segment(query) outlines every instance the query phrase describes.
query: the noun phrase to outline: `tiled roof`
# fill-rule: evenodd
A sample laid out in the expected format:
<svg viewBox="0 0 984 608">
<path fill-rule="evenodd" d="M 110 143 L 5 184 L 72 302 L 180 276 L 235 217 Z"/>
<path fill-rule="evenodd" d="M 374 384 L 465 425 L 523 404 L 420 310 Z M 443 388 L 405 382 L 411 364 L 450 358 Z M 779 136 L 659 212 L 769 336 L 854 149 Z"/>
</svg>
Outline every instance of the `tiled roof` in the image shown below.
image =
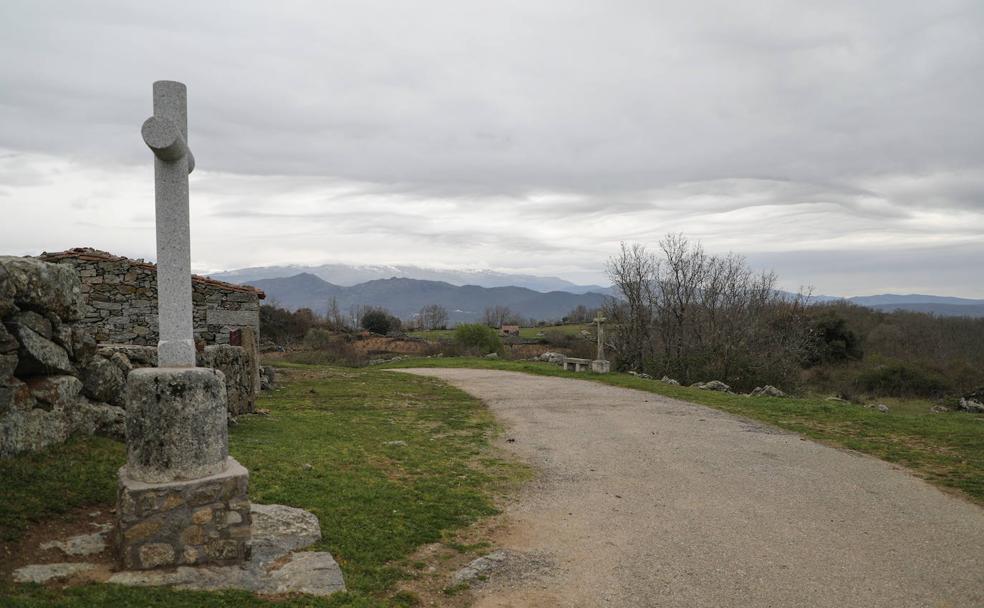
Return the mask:
<svg viewBox="0 0 984 608">
<path fill-rule="evenodd" d="M 140 259 L 136 260 L 114 255 L 108 252 L 86 247 L 77 247 L 65 251 L 52 253 L 44 252 L 38 257 L 46 261 L 55 261 L 68 258 L 72 258 L 87 261 L 126 261 L 135 266 L 152 270 L 156 270 L 156 265 Z M 191 275 L 194 283 L 211 286 L 230 291 L 235 291 L 247 293 L 256 293 L 259 299 L 265 299 L 265 292 L 255 287 L 225 282 L 197 275 Z"/>
</svg>

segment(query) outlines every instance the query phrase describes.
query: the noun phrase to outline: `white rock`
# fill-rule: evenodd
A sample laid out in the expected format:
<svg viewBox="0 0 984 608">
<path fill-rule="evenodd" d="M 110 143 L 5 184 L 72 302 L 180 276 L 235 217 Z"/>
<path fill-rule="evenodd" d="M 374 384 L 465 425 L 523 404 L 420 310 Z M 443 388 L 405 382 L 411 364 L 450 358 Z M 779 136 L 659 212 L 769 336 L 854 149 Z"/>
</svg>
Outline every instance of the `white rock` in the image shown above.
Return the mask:
<svg viewBox="0 0 984 608">
<path fill-rule="evenodd" d="M 81 556 L 92 555 L 100 553 L 106 548 L 106 534 L 112 526 L 107 524 L 100 524 L 100 531 L 89 534 L 74 536 L 63 541 L 51 541 L 40 544 L 40 549 L 44 550 L 53 549 L 57 549 L 67 555 L 74 556 Z"/>
<path fill-rule="evenodd" d="M 59 579 L 67 578 L 78 574 L 96 569 L 96 565 L 89 563 L 80 562 L 78 563 L 62 563 L 31 565 L 25 566 L 14 571 L 13 574 L 13 581 L 21 583 L 43 583 Z"/>
</svg>

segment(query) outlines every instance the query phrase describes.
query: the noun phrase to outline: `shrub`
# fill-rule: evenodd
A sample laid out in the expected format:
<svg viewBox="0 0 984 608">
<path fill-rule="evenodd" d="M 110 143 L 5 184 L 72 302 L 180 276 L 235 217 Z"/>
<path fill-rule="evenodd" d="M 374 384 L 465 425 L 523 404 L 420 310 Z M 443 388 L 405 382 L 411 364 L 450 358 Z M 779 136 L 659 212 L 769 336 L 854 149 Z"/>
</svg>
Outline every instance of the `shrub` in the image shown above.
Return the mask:
<svg viewBox="0 0 984 608">
<path fill-rule="evenodd" d="M 463 324 L 456 327 L 454 333 L 454 342 L 459 346 L 470 349 L 477 349 L 483 354 L 500 351 L 503 346 L 496 330 L 482 324 Z"/>
<path fill-rule="evenodd" d="M 370 310 L 364 314 L 360 322 L 361 326 L 365 329 L 375 334 L 384 335 L 388 334 L 392 327 L 391 317 L 384 310 Z"/>
<path fill-rule="evenodd" d="M 312 328 L 303 340 L 303 345 L 307 350 L 291 352 L 286 358 L 289 362 L 311 364 L 336 364 L 350 366 L 361 366 L 366 364 L 367 358 L 365 354 L 359 351 L 351 341 L 351 337 L 345 334 L 334 334 L 326 329 Z"/>
<path fill-rule="evenodd" d="M 846 319 L 838 315 L 832 310 L 813 320 L 810 329 L 810 333 L 813 339 L 812 347 L 806 354 L 806 365 L 817 365 L 827 363 L 841 363 L 853 360 L 861 360 L 863 356 L 863 351 L 860 337 L 849 327 Z"/>
<path fill-rule="evenodd" d="M 946 393 L 949 388 L 944 378 L 938 374 L 929 370 L 901 363 L 891 363 L 861 372 L 855 380 L 858 389 L 872 394 L 902 397 L 910 396 L 933 397 Z"/>
</svg>

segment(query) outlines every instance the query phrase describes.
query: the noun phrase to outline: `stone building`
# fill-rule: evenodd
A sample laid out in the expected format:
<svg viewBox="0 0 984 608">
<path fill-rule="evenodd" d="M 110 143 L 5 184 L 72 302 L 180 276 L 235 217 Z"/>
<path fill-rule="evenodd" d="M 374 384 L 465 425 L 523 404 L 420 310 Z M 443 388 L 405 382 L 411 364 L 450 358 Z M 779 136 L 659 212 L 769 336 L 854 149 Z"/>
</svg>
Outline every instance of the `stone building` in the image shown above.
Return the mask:
<svg viewBox="0 0 984 608">
<path fill-rule="evenodd" d="M 79 278 L 81 287 L 81 317 L 76 324 L 91 334 L 105 352 L 121 352 L 137 366 L 156 365 L 156 348 L 158 340 L 157 276 L 155 264 L 119 256 L 91 248 L 74 248 L 63 252 L 41 254 L 40 261 L 71 266 Z M 193 274 L 192 287 L 194 335 L 199 344 L 198 365 L 221 369 L 226 377 L 229 414 L 233 416 L 253 411 L 260 386 L 258 351 L 260 300 L 265 298 L 264 292 L 253 287 L 228 283 Z"/>
<path fill-rule="evenodd" d="M 156 346 L 158 340 L 156 266 L 141 260 L 134 260 L 91 248 L 75 248 L 62 252 L 41 254 L 40 259 L 49 262 L 73 265 L 80 277 L 83 303 L 83 315 L 80 324 L 88 328 L 99 343 L 147 345 Z M 196 339 L 208 344 L 230 344 L 230 332 L 243 327 L 251 327 L 259 335 L 259 302 L 266 297 L 263 291 L 252 287 L 228 283 L 199 276 L 193 276 L 194 331 Z"/>
</svg>

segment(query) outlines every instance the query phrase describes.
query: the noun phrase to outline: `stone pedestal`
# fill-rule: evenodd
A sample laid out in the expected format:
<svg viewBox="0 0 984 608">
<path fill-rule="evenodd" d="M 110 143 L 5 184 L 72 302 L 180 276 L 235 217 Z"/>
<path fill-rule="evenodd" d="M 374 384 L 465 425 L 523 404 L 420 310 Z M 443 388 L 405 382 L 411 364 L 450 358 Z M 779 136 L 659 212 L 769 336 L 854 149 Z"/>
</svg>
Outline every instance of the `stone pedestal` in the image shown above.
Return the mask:
<svg viewBox="0 0 984 608">
<path fill-rule="evenodd" d="M 591 368 L 592 372 L 597 373 L 610 373 L 610 362 L 606 360 L 600 359 L 596 359 L 591 362 Z"/>
<path fill-rule="evenodd" d="M 204 368 L 146 368 L 133 370 L 127 379 L 127 465 L 120 469 L 115 544 L 118 563 L 125 569 L 145 569 L 183 565 L 240 563 L 248 558 L 250 543 L 250 504 L 248 498 L 248 471 L 228 455 L 228 442 L 225 380 L 220 371 Z"/>
<path fill-rule="evenodd" d="M 128 476 L 132 479 L 152 483 L 196 479 L 222 472 L 228 455 L 228 441 L 225 380 L 221 371 L 205 368 L 144 368 L 131 371 L 127 378 L 127 414 L 126 423 Z"/>
<path fill-rule="evenodd" d="M 126 466 L 120 469 L 116 527 L 114 539 L 119 566 L 126 570 L 140 570 L 156 568 L 206 564 L 225 565 L 240 563 L 248 559 L 250 554 L 251 521 L 247 470 L 232 458 L 227 458 L 223 472 L 199 479 L 154 483 L 148 483 L 132 479 Z"/>
</svg>

